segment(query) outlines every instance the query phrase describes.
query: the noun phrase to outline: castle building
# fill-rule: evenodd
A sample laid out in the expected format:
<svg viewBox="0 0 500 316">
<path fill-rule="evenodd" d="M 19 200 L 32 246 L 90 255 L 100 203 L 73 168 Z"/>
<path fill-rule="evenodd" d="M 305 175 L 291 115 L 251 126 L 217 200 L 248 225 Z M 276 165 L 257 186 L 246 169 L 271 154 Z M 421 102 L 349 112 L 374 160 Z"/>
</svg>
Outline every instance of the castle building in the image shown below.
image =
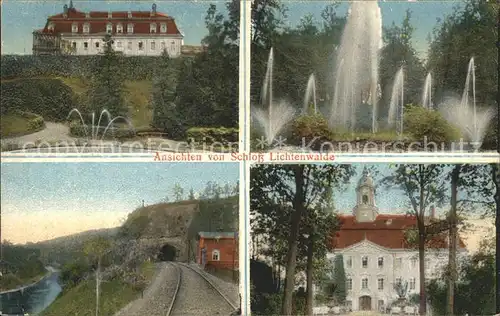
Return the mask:
<svg viewBox="0 0 500 316">
<path fill-rule="evenodd" d="M 116 11 L 112 12 L 98 11 L 83 12 L 76 9 L 71 1 L 69 6 L 65 4 L 62 13 L 48 17 L 46 24 L 44 28 L 33 32 L 33 55 L 57 55 L 61 54 L 86 55 L 95 55 L 104 52 L 104 37 L 108 34 L 112 36 L 114 50 L 129 56 L 157 56 L 166 50 L 171 58 L 180 56 L 183 43 L 183 37 L 172 17 L 157 11 L 156 4 L 152 5 L 151 11 Z"/>
<path fill-rule="evenodd" d="M 334 252 L 328 254 L 332 267 L 336 256 L 341 255 L 343 259 L 347 282 L 346 287 L 347 292 L 346 305 L 352 310 L 386 310 L 389 305 L 400 297 L 395 285 L 400 284 L 406 288 L 406 298 L 419 293 L 420 280 L 419 275 L 419 260 L 418 251 L 414 244 L 410 245 L 405 237 L 405 232 L 412 227 L 416 227 L 417 221 L 415 216 L 407 215 L 380 214 L 375 202 L 375 188 L 373 180 L 369 173 L 365 172 L 358 183 L 356 191 L 357 198 L 352 215 L 340 215 L 341 227 L 333 239 L 333 246 Z M 434 236 L 426 243 L 425 258 L 425 278 L 434 278 L 448 262 L 448 237 L 446 232 Z M 465 243 L 458 237 L 458 258 L 466 255 Z M 433 209 L 430 215 L 425 218 L 427 224 L 437 222 Z"/>
</svg>

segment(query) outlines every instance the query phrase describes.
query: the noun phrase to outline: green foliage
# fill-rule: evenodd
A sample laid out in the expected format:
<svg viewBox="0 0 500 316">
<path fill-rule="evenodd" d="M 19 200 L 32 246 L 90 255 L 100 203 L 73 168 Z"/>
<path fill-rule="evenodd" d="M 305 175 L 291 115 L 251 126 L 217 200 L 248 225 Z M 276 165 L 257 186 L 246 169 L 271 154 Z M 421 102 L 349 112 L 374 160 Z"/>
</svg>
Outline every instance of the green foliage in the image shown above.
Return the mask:
<svg viewBox="0 0 500 316">
<path fill-rule="evenodd" d="M 334 276 L 333 281 L 335 285 L 335 291 L 333 292 L 333 296 L 339 304 L 344 304 L 346 299 L 347 294 L 346 283 L 347 281 L 344 267 L 344 263 L 343 256 L 340 254 L 335 257 L 334 266 Z"/>
<path fill-rule="evenodd" d="M 87 274 L 91 271 L 91 267 L 84 261 L 79 260 L 64 265 L 61 270 L 61 280 L 64 285 L 64 290 L 66 291 L 72 288 L 81 282 Z"/>
<path fill-rule="evenodd" d="M 1 269 L 5 277 L 0 278 L 0 289 L 7 289 L 18 286 L 26 285 L 31 283 L 37 281 L 37 278 L 41 278 L 46 272 L 44 265 L 40 260 L 40 250 L 33 247 L 9 244 L 4 242 L 2 246 L 3 255 Z"/>
<path fill-rule="evenodd" d="M 333 138 L 333 134 L 329 128 L 328 123 L 324 117 L 320 114 L 313 115 L 305 115 L 298 118 L 293 122 L 290 140 L 295 144 L 299 145 L 303 144 L 309 144 L 314 138 L 318 139 L 313 143 L 320 147 L 323 142 L 330 142 Z M 313 149 L 319 149 L 318 147 Z"/>
<path fill-rule="evenodd" d="M 212 231 L 210 232 L 218 231 L 222 232 L 227 231 L 232 232 L 238 230 L 238 210 L 239 196 L 234 196 L 230 197 L 214 197 L 207 199 L 203 199 L 199 201 L 199 212 L 196 213 L 192 220 L 188 229 L 189 238 L 194 238 L 198 232 L 203 231 Z"/>
<path fill-rule="evenodd" d="M 467 260 L 458 273 L 460 278 L 456 285 L 454 304 L 454 315 L 490 315 L 495 313 L 495 258 L 494 253 L 489 253 L 479 252 Z M 433 279 L 428 286 L 428 290 L 429 300 L 433 309 L 436 314 L 443 315 L 446 313 L 447 292 L 447 285 L 443 283 L 440 279 Z"/>
<path fill-rule="evenodd" d="M 447 143 L 451 141 L 457 140 L 460 138 L 460 134 L 457 129 L 451 125 L 443 118 L 439 112 L 429 110 L 419 106 L 408 105 L 405 109 L 404 120 L 404 126 L 405 132 L 411 135 L 412 137 L 420 142 L 423 142 L 425 136 L 427 138 L 427 142 L 435 142 L 439 145 L 444 142 Z"/>
<path fill-rule="evenodd" d="M 121 56 L 114 52 L 112 46 L 113 40 L 108 33 L 104 39 L 104 54 L 97 56 L 93 68 L 89 91 L 87 91 L 88 95 L 87 113 L 99 113 L 104 109 L 108 110 L 112 116 L 127 116 L 128 110 L 125 105 L 123 96 L 124 86 L 124 77 L 121 69 L 123 68 Z M 102 122 L 107 125 L 108 122 Z"/>
<path fill-rule="evenodd" d="M 59 121 L 65 120 L 70 111 L 74 107 L 73 100 L 73 93 L 70 87 L 64 84 L 62 80 L 58 79 L 34 79 L 29 79 L 9 80 L 1 82 L 1 102 L 2 106 L 1 113 L 3 115 L 10 113 L 29 112 L 40 115 L 46 120 Z"/>
<path fill-rule="evenodd" d="M 204 144 L 207 146 L 219 146 L 227 150 L 235 150 L 239 140 L 239 132 L 237 128 L 227 128 L 223 127 L 215 128 L 200 128 L 194 127 L 187 130 L 187 137 L 190 142 L 194 142 L 196 144 Z"/>
</svg>

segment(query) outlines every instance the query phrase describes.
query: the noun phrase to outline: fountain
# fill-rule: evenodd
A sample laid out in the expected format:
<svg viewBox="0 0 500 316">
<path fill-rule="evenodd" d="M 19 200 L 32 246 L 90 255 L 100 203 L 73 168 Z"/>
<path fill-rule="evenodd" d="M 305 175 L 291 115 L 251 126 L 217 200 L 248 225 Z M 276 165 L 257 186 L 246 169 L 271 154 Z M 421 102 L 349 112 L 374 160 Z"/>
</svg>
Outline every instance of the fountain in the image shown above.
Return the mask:
<svg viewBox="0 0 500 316">
<path fill-rule="evenodd" d="M 316 86 L 316 82 L 314 74 L 311 74 L 308 80 L 306 91 L 304 99 L 304 104 L 303 113 L 305 114 L 309 114 L 310 112 L 310 108 L 309 110 L 310 105 L 309 103 L 312 95 L 313 107 L 313 114 L 317 114 L 317 109 Z"/>
<path fill-rule="evenodd" d="M 468 67 L 465 85 L 461 100 L 458 100 L 449 98 L 440 106 L 440 110 L 447 121 L 457 126 L 464 135 L 466 137 L 472 142 L 476 149 L 480 148 L 485 136 L 487 128 L 494 114 L 495 110 L 491 108 L 482 109 L 478 110 L 476 106 L 475 70 L 474 63 L 474 58 L 471 58 L 469 62 Z M 469 103 L 470 99 L 469 94 L 471 87 L 470 87 L 472 79 L 472 108 Z"/>
<path fill-rule="evenodd" d="M 90 136 L 91 140 L 97 140 L 97 139 L 101 125 L 100 125 L 103 115 L 106 115 L 108 122 L 107 126 L 105 128 L 102 134 L 101 139 L 102 141 L 106 133 L 109 128 L 115 121 L 119 119 L 123 119 L 132 130 L 134 130 L 132 123 L 126 118 L 122 116 L 118 116 L 113 118 L 108 110 L 104 109 L 100 113 L 97 125 L 95 123 L 95 113 L 91 113 L 91 134 Z M 73 113 L 76 113 L 80 119 L 85 132 L 86 136 L 89 137 L 88 129 L 86 124 L 81 113 L 78 109 L 74 108 L 70 112 L 67 119 L 69 119 Z"/>
<path fill-rule="evenodd" d="M 380 8 L 377 1 L 370 1 L 366 2 L 352 2 L 340 45 L 337 51 L 337 62 L 335 78 L 335 89 L 332 102 L 330 117 L 330 127 L 339 127 L 354 130 L 356 122 L 356 113 L 363 100 L 361 94 L 369 90 L 369 97 L 372 108 L 372 133 L 377 132 L 377 98 L 379 55 L 379 51 L 382 46 L 382 24 Z"/>
<path fill-rule="evenodd" d="M 402 135 L 403 131 L 404 101 L 404 70 L 402 66 L 396 74 L 393 84 L 392 89 L 390 104 L 389 103 L 388 124 L 390 128 L 396 125 L 396 130 L 399 135 Z"/>
<path fill-rule="evenodd" d="M 426 77 L 424 84 L 423 94 L 422 101 L 422 106 L 425 108 L 430 110 L 433 109 L 432 98 L 432 76 L 430 72 L 429 72 Z"/>
<path fill-rule="evenodd" d="M 288 123 L 292 120 L 295 115 L 295 110 L 282 100 L 275 105 L 273 98 L 273 61 L 274 57 L 273 48 L 271 48 L 269 54 L 262 93 L 262 104 L 264 109 L 257 109 L 252 113 L 254 117 L 264 131 L 267 144 L 272 145 L 277 135 L 284 127 Z"/>
</svg>

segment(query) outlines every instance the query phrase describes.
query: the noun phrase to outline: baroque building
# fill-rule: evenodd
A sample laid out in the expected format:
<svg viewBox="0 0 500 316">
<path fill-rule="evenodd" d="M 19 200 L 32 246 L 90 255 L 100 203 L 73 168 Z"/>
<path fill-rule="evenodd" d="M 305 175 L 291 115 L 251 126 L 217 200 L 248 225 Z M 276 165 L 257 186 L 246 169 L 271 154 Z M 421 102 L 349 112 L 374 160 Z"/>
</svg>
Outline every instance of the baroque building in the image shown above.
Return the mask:
<svg viewBox="0 0 500 316">
<path fill-rule="evenodd" d="M 46 24 L 42 29 L 33 32 L 33 55 L 55 55 L 62 54 L 85 55 L 94 55 L 104 52 L 104 37 L 108 34 L 112 36 L 114 50 L 130 56 L 157 56 L 166 50 L 171 57 L 180 57 L 183 44 L 183 36 L 177 26 L 173 17 L 157 11 L 156 4 L 152 5 L 151 11 L 117 11 L 111 12 L 97 11 L 83 12 L 75 9 L 71 0 L 70 6 L 64 5 L 62 13 L 48 17 Z"/>
<path fill-rule="evenodd" d="M 399 298 L 396 283 L 406 286 L 406 298 L 419 293 L 420 280 L 419 275 L 419 258 L 418 251 L 415 246 L 408 243 L 404 233 L 417 225 L 416 216 L 408 215 L 380 214 L 375 202 L 375 188 L 372 177 L 366 170 L 358 183 L 356 191 L 356 204 L 353 209 L 352 215 L 340 215 L 341 227 L 333 240 L 334 252 L 327 254 L 333 266 L 335 256 L 342 255 L 347 282 L 346 287 L 347 292 L 346 305 L 350 310 L 386 310 L 388 306 Z M 448 262 L 448 238 L 446 233 L 437 234 L 427 242 L 425 254 L 425 278 L 434 278 Z M 458 258 L 466 254 L 465 244 L 459 237 L 458 242 Z M 433 208 L 430 215 L 425 217 L 426 223 L 438 222 Z"/>
</svg>

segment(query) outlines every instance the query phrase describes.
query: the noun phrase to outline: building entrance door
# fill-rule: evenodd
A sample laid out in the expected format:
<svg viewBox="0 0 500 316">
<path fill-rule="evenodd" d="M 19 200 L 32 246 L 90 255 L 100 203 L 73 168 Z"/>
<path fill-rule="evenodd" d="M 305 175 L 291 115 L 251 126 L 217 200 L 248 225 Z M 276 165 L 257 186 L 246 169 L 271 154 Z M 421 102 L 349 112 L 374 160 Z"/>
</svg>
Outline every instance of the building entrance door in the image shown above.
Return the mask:
<svg viewBox="0 0 500 316">
<path fill-rule="evenodd" d="M 369 296 L 361 296 L 359 299 L 359 309 L 365 311 L 371 310 L 371 297 Z"/>
</svg>

